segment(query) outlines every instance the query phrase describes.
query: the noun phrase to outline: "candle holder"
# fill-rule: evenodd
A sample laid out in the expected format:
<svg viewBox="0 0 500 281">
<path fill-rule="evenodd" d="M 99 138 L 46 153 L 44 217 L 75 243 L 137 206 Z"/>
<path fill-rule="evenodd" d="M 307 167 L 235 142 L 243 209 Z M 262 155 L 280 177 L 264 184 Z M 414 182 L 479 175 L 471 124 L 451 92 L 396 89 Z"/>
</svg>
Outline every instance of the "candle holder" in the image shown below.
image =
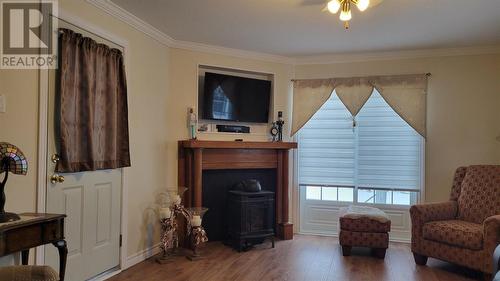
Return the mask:
<svg viewBox="0 0 500 281">
<path fill-rule="evenodd" d="M 174 256 L 179 256 L 179 240 L 177 218 L 182 215 L 187 221 L 186 228 L 188 236 L 191 230 L 190 215 L 186 209 L 182 204 L 181 196 L 188 188 L 179 193 L 172 191 L 160 194 L 160 198 L 167 193 L 168 200 L 164 200 L 160 202 L 159 212 L 162 231 L 161 232 L 161 245 L 162 255 L 155 260 L 159 263 L 166 263 L 171 261 Z"/>
<path fill-rule="evenodd" d="M 161 247 L 162 252 L 161 256 L 157 257 L 156 260 L 158 263 L 162 264 L 170 262 L 175 255 L 174 251 L 175 247 L 175 240 L 174 236 L 175 234 L 175 230 L 177 227 L 175 221 L 171 218 L 162 218 L 160 219 L 162 235 L 161 236 L 160 249 Z"/>
<path fill-rule="evenodd" d="M 206 232 L 202 226 L 202 220 L 204 215 L 208 209 L 203 207 L 195 207 L 193 208 L 188 208 L 187 210 L 189 214 L 191 228 L 191 236 L 190 234 L 191 246 L 193 251 L 191 255 L 187 256 L 188 259 L 192 261 L 201 259 L 203 258 L 198 251 L 201 244 L 207 242 L 208 238 Z"/>
</svg>

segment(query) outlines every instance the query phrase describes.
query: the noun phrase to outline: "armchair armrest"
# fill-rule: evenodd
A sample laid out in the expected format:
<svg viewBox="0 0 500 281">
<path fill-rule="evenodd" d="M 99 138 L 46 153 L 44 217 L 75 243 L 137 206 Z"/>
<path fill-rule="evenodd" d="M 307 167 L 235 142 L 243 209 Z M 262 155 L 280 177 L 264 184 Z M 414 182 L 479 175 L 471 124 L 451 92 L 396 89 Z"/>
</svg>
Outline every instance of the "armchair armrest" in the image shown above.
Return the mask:
<svg viewBox="0 0 500 281">
<path fill-rule="evenodd" d="M 412 221 L 412 224 L 421 224 L 432 221 L 441 220 L 447 220 L 456 218 L 457 213 L 458 209 L 458 205 L 456 201 L 446 201 L 448 202 L 433 203 L 414 205 L 410 208 L 410 213 Z"/>
<path fill-rule="evenodd" d="M 483 223 L 484 241 L 484 249 L 492 256 L 495 249 L 500 243 L 500 215 L 496 215 L 487 218 Z M 499 256 L 500 254 L 500 249 L 497 249 Z M 497 263 L 499 262 L 497 259 Z"/>
<path fill-rule="evenodd" d="M 423 234 L 423 225 L 427 222 L 439 220 L 446 220 L 453 219 L 456 217 L 458 209 L 458 203 L 455 201 L 448 201 L 446 202 L 438 203 L 434 203 L 414 205 L 410 208 L 410 212 L 412 227 L 412 235 L 411 239 L 412 243 L 412 251 L 419 254 L 422 252 Z"/>
</svg>

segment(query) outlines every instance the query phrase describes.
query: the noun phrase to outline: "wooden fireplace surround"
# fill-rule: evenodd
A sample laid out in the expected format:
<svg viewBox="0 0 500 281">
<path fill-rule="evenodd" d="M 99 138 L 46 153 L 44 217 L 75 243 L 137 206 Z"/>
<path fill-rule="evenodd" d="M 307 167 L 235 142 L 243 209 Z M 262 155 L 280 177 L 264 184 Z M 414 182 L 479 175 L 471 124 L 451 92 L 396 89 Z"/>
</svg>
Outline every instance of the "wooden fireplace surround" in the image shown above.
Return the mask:
<svg viewBox="0 0 500 281">
<path fill-rule="evenodd" d="M 277 237 L 284 240 L 293 239 L 293 225 L 289 221 L 289 150 L 297 148 L 297 143 L 293 142 L 254 142 L 232 141 L 216 141 L 184 140 L 178 142 L 178 184 L 180 188 L 188 187 L 183 199 L 185 207 L 202 207 L 202 178 L 203 170 L 250 169 L 276 169 L 276 191 L 275 210 Z"/>
</svg>

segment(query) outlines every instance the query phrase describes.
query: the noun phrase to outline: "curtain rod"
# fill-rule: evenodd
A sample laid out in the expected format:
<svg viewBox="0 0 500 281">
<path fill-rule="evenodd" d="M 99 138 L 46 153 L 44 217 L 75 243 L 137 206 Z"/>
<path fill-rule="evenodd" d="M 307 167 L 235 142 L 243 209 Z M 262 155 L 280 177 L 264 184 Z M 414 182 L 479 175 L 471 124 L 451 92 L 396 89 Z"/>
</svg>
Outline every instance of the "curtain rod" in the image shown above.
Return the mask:
<svg viewBox="0 0 500 281">
<path fill-rule="evenodd" d="M 111 40 L 93 32 L 89 30 L 79 26 L 73 23 L 61 18 L 51 14 L 51 16 L 57 19 L 73 26 L 84 31 L 100 38 L 121 48 L 122 48 L 121 52 L 122 51 L 126 48 L 125 47 L 115 42 L 111 41 Z"/>
<path fill-rule="evenodd" d="M 424 74 L 428 77 L 432 76 L 432 73 L 429 72 Z M 292 82 L 300 80 L 308 80 L 306 79 L 291 79 Z"/>
</svg>

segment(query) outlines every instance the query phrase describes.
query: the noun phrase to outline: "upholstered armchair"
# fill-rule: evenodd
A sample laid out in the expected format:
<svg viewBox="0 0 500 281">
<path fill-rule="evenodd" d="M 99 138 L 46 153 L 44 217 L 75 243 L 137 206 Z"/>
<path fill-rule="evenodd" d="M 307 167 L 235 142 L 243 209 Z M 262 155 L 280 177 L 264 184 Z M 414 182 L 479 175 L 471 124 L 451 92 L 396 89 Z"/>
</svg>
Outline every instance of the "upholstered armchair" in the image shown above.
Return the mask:
<svg viewBox="0 0 500 281">
<path fill-rule="evenodd" d="M 486 165 L 462 167 L 457 169 L 454 178 L 450 198 L 448 202 L 415 205 L 411 207 L 410 212 L 412 223 L 412 242 L 411 246 L 416 264 L 425 265 L 428 257 L 437 258 L 481 271 L 488 275 L 493 273 L 493 253 L 500 241 L 500 166 Z"/>
<path fill-rule="evenodd" d="M 19 265 L 21 266 L 10 266 L 0 267 L 0 280 L 5 281 L 9 280 L 10 281 L 60 281 L 59 276 L 50 266 L 45 266 Z"/>
</svg>

